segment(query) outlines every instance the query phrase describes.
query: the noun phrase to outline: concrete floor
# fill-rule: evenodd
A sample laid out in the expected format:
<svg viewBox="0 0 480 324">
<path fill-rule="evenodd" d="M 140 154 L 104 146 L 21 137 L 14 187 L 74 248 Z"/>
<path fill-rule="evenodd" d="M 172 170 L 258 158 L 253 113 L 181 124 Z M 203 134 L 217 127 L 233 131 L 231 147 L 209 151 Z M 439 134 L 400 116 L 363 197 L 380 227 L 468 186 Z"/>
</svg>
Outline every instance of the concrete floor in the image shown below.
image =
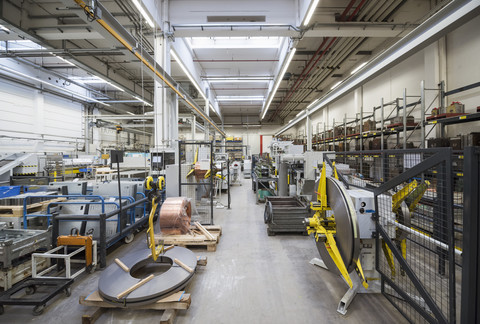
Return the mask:
<svg viewBox="0 0 480 324">
<path fill-rule="evenodd" d="M 250 180 L 243 180 L 243 186 L 233 187 L 231 192 L 232 202 L 232 209 L 215 209 L 214 219 L 216 225 L 222 225 L 223 233 L 216 252 L 207 252 L 202 249 L 193 250 L 199 255 L 206 255 L 208 259 L 208 266 L 198 268 L 197 273 L 187 289 L 191 295 L 192 301 L 190 309 L 178 313 L 176 323 L 334 323 L 340 322 L 351 323 L 408 323 L 398 311 L 380 294 L 358 295 L 350 306 L 346 317 L 336 313 L 337 304 L 348 288 L 341 278 L 323 269 L 309 264 L 309 260 L 319 256 L 312 237 L 297 235 L 279 235 L 268 238 L 263 220 L 263 204 L 256 205 Z M 79 277 L 74 284 L 71 298 L 66 298 L 62 295 L 49 303 L 43 315 L 38 317 L 31 314 L 31 307 L 5 306 L 5 314 L 0 317 L 0 323 L 81 323 L 81 317 L 89 308 L 78 304 L 79 295 L 87 295 L 96 289 L 100 270 L 91 275 Z M 162 313 L 158 311 L 134 311 L 117 309 L 106 311 L 96 323 L 158 323 Z M 133 243 L 127 245 L 123 244 L 108 253 L 108 264 L 145 244 L 145 233 L 139 233 Z"/>
</svg>

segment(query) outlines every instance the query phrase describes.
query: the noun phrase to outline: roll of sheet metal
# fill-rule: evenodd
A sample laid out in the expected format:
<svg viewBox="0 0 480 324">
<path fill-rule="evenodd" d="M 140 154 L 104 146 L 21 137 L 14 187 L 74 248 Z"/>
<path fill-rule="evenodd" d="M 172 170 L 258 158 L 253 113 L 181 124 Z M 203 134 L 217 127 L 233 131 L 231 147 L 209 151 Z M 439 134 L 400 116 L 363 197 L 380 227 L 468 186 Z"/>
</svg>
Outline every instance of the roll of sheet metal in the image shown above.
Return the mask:
<svg viewBox="0 0 480 324">
<path fill-rule="evenodd" d="M 185 234 L 190 231 L 191 213 L 191 205 L 190 200 L 184 197 L 171 197 L 166 199 L 161 208 L 160 213 L 160 229 L 162 233 L 167 234 Z"/>
<path fill-rule="evenodd" d="M 195 254 L 191 251 L 185 248 L 179 247 L 174 247 L 163 254 L 154 262 L 150 256 L 151 253 L 150 249 L 143 248 L 127 255 L 121 258 L 121 262 L 128 267 L 129 271 L 127 272 L 120 267 L 117 263 L 113 263 L 104 270 L 99 279 L 98 286 L 100 295 L 108 302 L 115 304 L 130 305 L 139 305 L 152 303 L 184 288 L 192 278 L 195 272 L 189 272 L 174 262 L 175 259 L 179 260 L 191 269 L 195 269 L 197 264 L 197 259 Z M 133 286 L 153 273 L 154 278 L 147 283 L 134 290 L 123 298 L 117 298 L 120 294 Z"/>
<path fill-rule="evenodd" d="M 355 210 L 351 199 L 342 183 L 338 180 L 329 176 L 327 179 L 327 202 L 331 209 L 335 217 L 336 229 L 336 243 L 346 267 L 349 273 L 355 269 L 355 263 L 359 256 L 360 248 L 359 227 Z M 336 268 L 323 242 L 317 242 L 317 248 L 324 262 L 331 271 L 337 272 Z"/>
</svg>

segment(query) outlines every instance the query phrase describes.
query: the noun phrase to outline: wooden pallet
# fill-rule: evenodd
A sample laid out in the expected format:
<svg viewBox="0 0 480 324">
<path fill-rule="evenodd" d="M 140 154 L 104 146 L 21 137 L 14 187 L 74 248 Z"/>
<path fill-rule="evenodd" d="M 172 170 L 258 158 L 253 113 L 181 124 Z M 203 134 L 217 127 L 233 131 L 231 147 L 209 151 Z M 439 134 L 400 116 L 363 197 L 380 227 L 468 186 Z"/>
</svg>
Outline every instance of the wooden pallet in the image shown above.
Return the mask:
<svg viewBox="0 0 480 324">
<path fill-rule="evenodd" d="M 204 226 L 212 235 L 214 237 L 214 241 L 209 239 L 198 230 L 195 226 L 191 226 L 191 230 L 192 234 L 180 235 L 166 235 L 162 234 L 158 235 L 155 235 L 155 241 L 157 245 L 160 240 L 163 240 L 165 245 L 173 245 L 185 247 L 206 247 L 208 252 L 212 252 L 216 251 L 216 248 L 220 238 L 222 231 L 221 226 L 216 226 L 213 225 L 209 226 Z"/>
<path fill-rule="evenodd" d="M 436 115 L 427 117 L 426 119 L 427 121 L 432 120 L 447 118 L 452 117 L 458 116 L 467 115 L 466 113 L 444 113 L 442 114 Z"/>
<path fill-rule="evenodd" d="M 132 310 L 140 310 L 144 309 L 153 310 L 163 310 L 164 312 L 160 320 L 160 324 L 173 323 L 175 319 L 178 310 L 185 310 L 189 308 L 191 303 L 191 295 L 182 291 L 175 293 L 152 304 L 133 306 L 122 307 L 121 305 L 115 305 L 107 302 L 99 295 L 98 291 L 95 291 L 87 296 L 80 296 L 79 301 L 80 305 L 96 307 L 82 316 L 82 324 L 93 324 L 108 308 L 122 308 Z"/>
<path fill-rule="evenodd" d="M 66 197 L 61 197 L 37 203 L 30 204 L 26 206 L 27 213 L 41 212 L 45 212 L 49 203 L 59 202 L 66 201 Z M 7 217 L 23 217 L 24 208 L 23 205 L 13 205 L 11 206 L 0 206 L 0 216 Z"/>
</svg>

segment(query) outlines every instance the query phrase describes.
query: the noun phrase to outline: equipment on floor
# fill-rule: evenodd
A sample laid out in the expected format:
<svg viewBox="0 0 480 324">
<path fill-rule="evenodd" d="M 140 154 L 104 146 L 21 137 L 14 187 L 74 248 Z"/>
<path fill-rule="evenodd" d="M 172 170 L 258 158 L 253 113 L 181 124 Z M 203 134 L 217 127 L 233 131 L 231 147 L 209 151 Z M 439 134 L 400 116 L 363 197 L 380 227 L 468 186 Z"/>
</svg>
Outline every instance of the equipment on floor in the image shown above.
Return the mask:
<svg viewBox="0 0 480 324">
<path fill-rule="evenodd" d="M 264 220 L 267 225 L 267 232 L 268 236 L 272 236 L 279 232 L 297 232 L 306 233 L 304 222 L 305 218 L 309 217 L 311 211 L 308 205 L 305 201 L 298 197 L 272 196 L 274 197 L 266 197 L 264 216 Z"/>
<path fill-rule="evenodd" d="M 51 227 L 47 231 L 43 230 L 8 229 L 2 228 L 4 229 L 0 229 L 0 268 L 9 268 L 21 258 L 39 249 L 45 248 L 45 249 L 50 247 L 51 239 Z"/>
<path fill-rule="evenodd" d="M 197 264 L 197 258 L 193 252 L 185 248 L 179 247 L 174 247 L 165 251 L 158 257 L 157 261 L 151 260 L 151 250 L 143 248 L 128 254 L 109 266 L 102 273 L 98 282 L 99 294 L 108 302 L 114 304 L 120 304 L 126 306 L 148 304 L 165 297 L 184 288 L 193 277 Z M 156 276 L 156 272 L 163 272 Z"/>
<path fill-rule="evenodd" d="M 375 236 L 376 231 L 374 218 L 375 208 L 374 195 L 372 191 L 361 189 L 346 189 L 344 185 L 339 179 L 335 163 L 333 163 L 333 176 L 326 177 L 327 169 L 324 161 L 319 182 L 316 202 L 311 202 L 311 209 L 315 212 L 314 216 L 305 220 L 309 234 L 314 234 L 317 248 L 323 260 L 315 259 L 310 263 L 321 266 L 335 273 L 341 275 L 350 288 L 341 300 L 336 311 L 345 315 L 348 307 L 357 293 L 375 293 L 380 292 L 380 277 L 375 268 Z M 400 228 L 410 228 L 410 213 L 428 188 L 429 182 L 425 181 L 420 184 L 415 180 L 391 195 L 380 195 L 378 199 L 381 206 L 388 206 L 391 212 L 385 226 L 395 239 L 396 244 L 402 247 L 403 257 L 406 258 L 405 241 L 409 233 Z M 393 279 L 395 275 L 395 267 L 392 254 L 387 245 L 382 242 L 382 247 L 390 267 Z"/>
<path fill-rule="evenodd" d="M 362 214 L 357 216 L 355 206 L 349 193 L 338 179 L 337 171 L 334 166 L 334 176 L 326 177 L 326 165 L 324 161 L 319 182 L 316 202 L 311 202 L 311 209 L 316 212 L 313 217 L 305 220 L 309 234 L 314 234 L 318 250 L 323 260 L 316 260 L 312 262 L 342 276 L 350 288 L 341 301 L 337 309 L 341 314 L 345 314 L 349 305 L 357 293 L 361 291 L 367 292 L 368 285 L 362 265 L 361 260 L 367 260 L 365 269 L 370 272 L 368 277 L 374 279 L 379 277 L 375 270 L 375 241 L 371 233 L 375 231 L 375 224 L 372 217 L 373 209 L 373 193 L 363 190 L 355 194 L 358 202 L 363 210 Z M 360 258 L 361 247 L 369 247 L 361 250 L 364 256 Z M 364 240 L 361 245 L 360 239 Z M 372 287 L 368 292 L 372 292 Z"/>
<path fill-rule="evenodd" d="M 46 303 L 60 293 L 64 292 L 67 297 L 71 295 L 71 290 L 70 286 L 74 283 L 74 279 L 55 279 L 33 278 L 28 278 L 1 294 L 0 295 L 0 314 L 4 314 L 4 305 L 35 306 L 33 309 L 33 315 L 41 315 L 46 307 Z M 23 296 L 19 297 L 19 293 L 23 291 Z M 36 293 L 39 288 L 41 288 L 41 292 Z"/>
<path fill-rule="evenodd" d="M 241 169 L 241 162 L 239 161 L 233 161 L 230 166 L 230 176 L 231 178 L 230 183 L 231 185 L 235 185 L 236 184 L 241 185 L 240 177 Z"/>
<path fill-rule="evenodd" d="M 159 221 L 160 225 L 160 229 L 163 234 L 186 234 L 190 232 L 190 227 L 192 210 L 190 200 L 184 197 L 171 197 L 166 199 L 161 208 L 160 213 Z"/>
<path fill-rule="evenodd" d="M 252 167 L 252 160 L 250 159 L 245 159 L 243 162 L 243 170 L 244 178 L 248 179 L 249 178 L 251 177 Z"/>
<path fill-rule="evenodd" d="M 90 273 L 94 272 L 97 265 L 97 242 L 92 240 L 92 236 L 68 235 L 57 237 L 57 247 L 54 248 L 44 253 L 32 253 L 32 278 L 55 279 L 71 279 L 75 278 L 86 271 Z M 50 267 L 38 273 L 36 267 L 36 259 L 57 259 L 58 261 Z M 65 266 L 65 276 L 59 276 L 59 274 L 54 276 L 50 273 L 56 268 L 61 271 Z M 75 263 L 79 263 L 84 265 L 72 275 L 72 265 Z M 83 252 L 85 256 L 83 260 L 74 259 L 74 257 L 78 255 Z M 64 253 L 58 253 L 62 251 Z"/>
</svg>

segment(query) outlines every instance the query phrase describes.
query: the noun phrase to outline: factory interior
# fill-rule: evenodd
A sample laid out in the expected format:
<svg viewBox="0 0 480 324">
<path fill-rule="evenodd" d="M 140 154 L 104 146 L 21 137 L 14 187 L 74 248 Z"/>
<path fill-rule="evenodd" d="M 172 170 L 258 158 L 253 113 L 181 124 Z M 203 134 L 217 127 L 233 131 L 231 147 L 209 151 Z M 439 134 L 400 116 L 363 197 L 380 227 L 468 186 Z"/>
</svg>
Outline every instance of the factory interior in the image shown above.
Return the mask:
<svg viewBox="0 0 480 324">
<path fill-rule="evenodd" d="M 480 61 L 480 0 L 78 0 L 0 0 L 0 323 L 253 323 L 480 323 Z"/>
</svg>

